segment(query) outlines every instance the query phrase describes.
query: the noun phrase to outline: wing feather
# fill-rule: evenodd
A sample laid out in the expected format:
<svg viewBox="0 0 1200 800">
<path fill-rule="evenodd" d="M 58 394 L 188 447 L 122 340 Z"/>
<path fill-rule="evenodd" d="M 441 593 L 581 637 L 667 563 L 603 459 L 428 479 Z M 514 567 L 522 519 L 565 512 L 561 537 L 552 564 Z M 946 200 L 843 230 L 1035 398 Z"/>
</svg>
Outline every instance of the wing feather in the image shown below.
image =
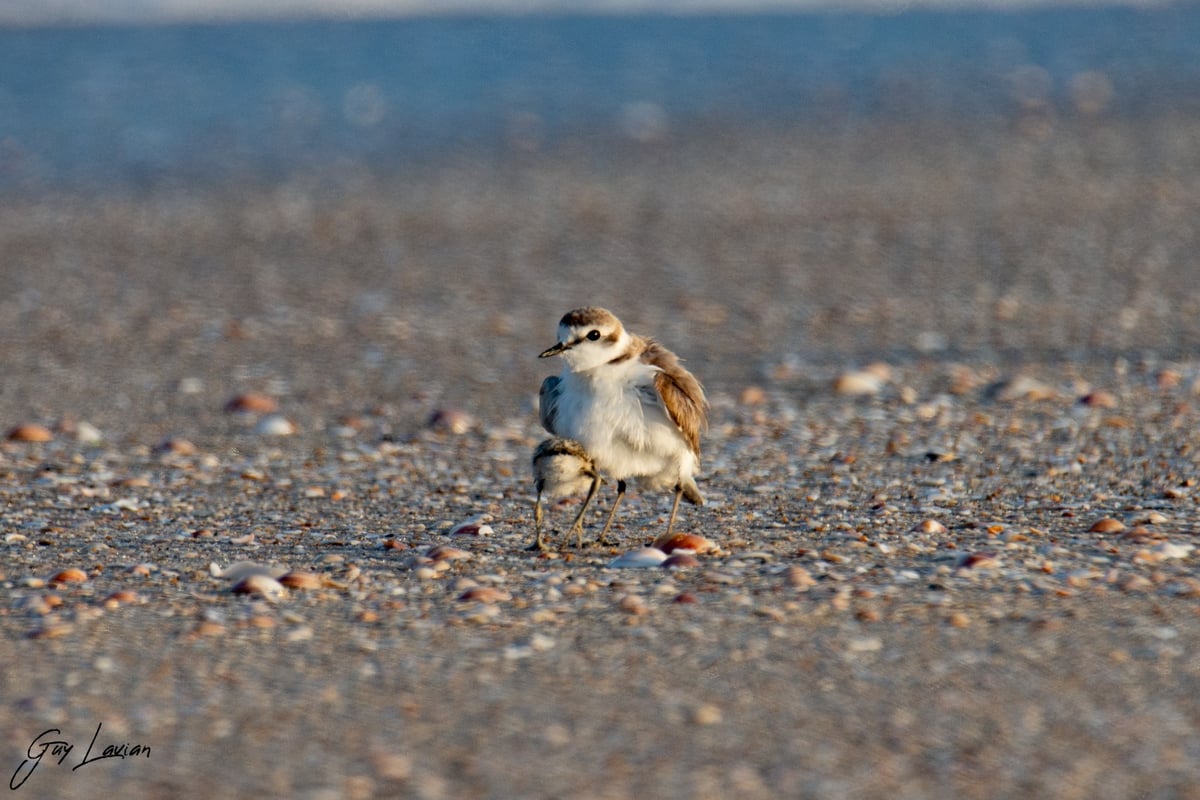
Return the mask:
<svg viewBox="0 0 1200 800">
<path fill-rule="evenodd" d="M 683 435 L 692 451 L 698 456 L 700 452 L 700 435 L 707 426 L 707 414 L 709 406 L 702 387 L 698 380 L 680 364 L 678 357 L 654 341 L 646 339 L 642 360 L 658 368 L 654 376 L 654 388 L 668 415 Z"/>
<path fill-rule="evenodd" d="M 551 434 L 560 435 L 556 428 L 556 424 L 558 412 L 558 404 L 561 393 L 561 377 L 552 375 L 545 378 L 539 390 L 539 420 L 543 427 Z"/>
</svg>

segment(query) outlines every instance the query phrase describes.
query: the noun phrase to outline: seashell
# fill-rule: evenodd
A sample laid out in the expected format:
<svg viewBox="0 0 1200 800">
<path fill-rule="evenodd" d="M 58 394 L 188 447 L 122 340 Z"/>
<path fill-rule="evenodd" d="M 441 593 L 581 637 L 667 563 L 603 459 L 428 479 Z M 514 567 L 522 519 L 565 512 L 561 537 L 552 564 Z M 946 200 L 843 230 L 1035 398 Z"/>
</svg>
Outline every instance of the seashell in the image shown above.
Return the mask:
<svg viewBox="0 0 1200 800">
<path fill-rule="evenodd" d="M 1120 521 L 1110 517 L 1106 517 L 1098 520 L 1089 528 L 1089 532 L 1104 533 L 1115 533 L 1124 531 L 1126 526 Z"/>
<path fill-rule="evenodd" d="M 490 519 L 490 515 L 480 515 L 457 525 L 450 529 L 448 535 L 478 535 L 480 536 L 491 535 L 495 532 L 490 525 L 486 524 L 486 520 Z"/>
<path fill-rule="evenodd" d="M 257 392 L 248 392 L 233 396 L 225 405 L 224 410 L 228 413 L 247 413 L 272 414 L 278 411 L 278 402 L 273 398 L 265 394 Z"/>
<path fill-rule="evenodd" d="M 716 549 L 716 545 L 705 537 L 690 533 L 674 533 L 669 536 L 665 535 L 661 536 L 654 542 L 653 547 L 665 553 L 669 554 L 677 550 L 688 551 L 694 553 L 706 553 Z"/>
<path fill-rule="evenodd" d="M 1017 376 L 999 381 L 988 387 L 985 392 L 985 397 L 991 401 L 1010 403 L 1022 400 L 1035 401 L 1053 400 L 1058 398 L 1059 394 L 1053 387 L 1034 378 L 1024 375 Z"/>
<path fill-rule="evenodd" d="M 435 410 L 428 420 L 428 426 L 435 431 L 459 435 L 467 433 L 475 424 L 473 417 L 468 413 L 460 409 L 449 408 Z"/>
<path fill-rule="evenodd" d="M 254 431 L 257 435 L 264 436 L 287 436 L 295 434 L 297 430 L 296 425 L 284 416 L 276 414 L 271 414 L 260 419 L 255 426 Z"/>
<path fill-rule="evenodd" d="M 1080 404 L 1095 408 L 1100 408 L 1111 409 L 1117 407 L 1118 403 L 1116 396 L 1112 393 L 1105 390 L 1095 390 L 1086 394 L 1079 399 Z"/>
<path fill-rule="evenodd" d="M 1000 565 L 997 553 L 985 551 L 963 554 L 959 559 L 957 565 L 958 569 L 993 569 Z"/>
<path fill-rule="evenodd" d="M 281 583 L 268 575 L 260 574 L 251 574 L 236 582 L 231 590 L 234 594 L 247 595 L 256 595 L 273 602 L 285 596 L 286 591 Z"/>
<path fill-rule="evenodd" d="M 185 457 L 194 455 L 198 452 L 196 446 L 188 439 L 177 437 L 169 437 L 162 440 L 155 446 L 154 450 L 159 453 Z"/>
<path fill-rule="evenodd" d="M 643 547 L 622 554 L 608 564 L 608 568 L 640 568 L 657 567 L 667 560 L 667 555 L 663 551 L 653 547 Z"/>
<path fill-rule="evenodd" d="M 669 556 L 660 566 L 665 569 L 675 569 L 692 568 L 700 566 L 701 562 L 693 555 L 687 552 L 681 551 Z"/>
<path fill-rule="evenodd" d="M 438 545 L 433 547 L 426 553 L 426 557 L 431 559 L 436 562 L 469 559 L 473 556 L 470 552 L 448 545 Z"/>
<path fill-rule="evenodd" d="M 864 370 L 856 370 L 843 373 L 837 376 L 833 384 L 833 390 L 838 394 L 850 396 L 868 396 L 878 394 L 884 387 L 886 379 L 875 372 Z"/>
<path fill-rule="evenodd" d="M 324 584 L 322 577 L 314 573 L 301 571 L 291 571 L 279 577 L 278 582 L 283 586 L 287 588 L 301 590 L 313 590 L 321 588 Z"/>
<path fill-rule="evenodd" d="M 34 442 L 39 443 L 52 441 L 54 437 L 52 432 L 44 426 L 32 423 L 16 425 L 8 431 L 7 438 L 10 441 L 21 442 Z"/>
<path fill-rule="evenodd" d="M 673 598 L 673 602 L 677 604 L 694 604 L 698 602 L 696 596 L 690 592 L 682 592 Z"/>
<path fill-rule="evenodd" d="M 935 519 L 926 519 L 917 525 L 913 530 L 925 534 L 940 534 L 948 532 L 946 526 Z"/>
<path fill-rule="evenodd" d="M 276 578 L 288 572 L 287 568 L 279 566 L 270 566 L 251 561 L 240 561 L 225 569 L 221 569 L 216 563 L 210 564 L 210 574 L 214 577 L 236 582 L 253 575 L 262 575 L 272 578 Z"/>
<path fill-rule="evenodd" d="M 81 421 L 71 426 L 70 434 L 74 437 L 77 442 L 88 444 L 97 444 L 103 441 L 103 434 L 97 427 L 86 421 Z"/>
<path fill-rule="evenodd" d="M 68 568 L 57 573 L 50 578 L 49 582 L 53 584 L 76 583 L 88 581 L 88 576 L 84 571 L 77 568 Z"/>
<path fill-rule="evenodd" d="M 492 586 L 475 586 L 467 589 L 459 595 L 457 599 L 461 601 L 471 601 L 480 602 L 486 604 L 492 604 L 508 601 L 512 599 L 511 595 L 506 591 Z"/>
</svg>

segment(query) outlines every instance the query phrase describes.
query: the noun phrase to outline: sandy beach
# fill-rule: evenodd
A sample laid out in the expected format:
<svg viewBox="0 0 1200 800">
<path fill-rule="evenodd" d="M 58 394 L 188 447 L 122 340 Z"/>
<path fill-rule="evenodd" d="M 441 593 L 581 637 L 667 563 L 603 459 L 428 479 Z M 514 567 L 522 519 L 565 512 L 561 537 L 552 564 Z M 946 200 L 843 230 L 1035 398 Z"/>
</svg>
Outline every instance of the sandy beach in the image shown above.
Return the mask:
<svg viewBox="0 0 1200 800">
<path fill-rule="evenodd" d="M 384 174 L 349 168 L 299 173 L 277 183 L 5 198 L 0 209 L 0 327 L 4 332 L 0 421 L 11 434 L 1 448 L 0 763 L 18 797 L 241 797 L 1186 798 L 1200 787 L 1200 574 L 1196 550 L 1200 408 L 1197 121 L 1185 117 L 1143 120 L 1036 113 L 987 124 L 881 119 L 856 126 L 679 132 L 647 141 L 564 141 L 542 150 L 457 156 Z M 601 304 L 675 350 L 704 382 L 713 405 L 700 480 L 708 505 L 683 508 L 680 527 L 708 540 L 691 568 L 610 568 L 614 558 L 653 541 L 664 529 L 671 498 L 632 491 L 614 529 L 623 546 L 533 554 L 529 455 L 541 437 L 534 403 L 559 315 L 580 304 Z M 548 510 L 556 543 L 577 507 L 569 500 Z M 606 486 L 587 530 L 594 535 L 613 492 Z"/>
</svg>

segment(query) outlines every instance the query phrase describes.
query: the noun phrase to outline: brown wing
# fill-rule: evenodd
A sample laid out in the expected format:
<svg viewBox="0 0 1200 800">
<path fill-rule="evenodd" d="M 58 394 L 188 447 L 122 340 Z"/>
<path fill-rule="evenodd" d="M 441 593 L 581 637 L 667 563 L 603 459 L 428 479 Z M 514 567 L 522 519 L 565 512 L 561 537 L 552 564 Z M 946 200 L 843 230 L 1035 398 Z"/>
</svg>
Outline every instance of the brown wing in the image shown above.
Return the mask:
<svg viewBox="0 0 1200 800">
<path fill-rule="evenodd" d="M 558 435 L 555 425 L 557 416 L 558 401 L 561 393 L 561 377 L 552 375 L 545 378 L 540 388 L 539 395 L 539 419 L 541 424 L 549 433 Z"/>
<path fill-rule="evenodd" d="M 643 360 L 660 368 L 654 377 L 655 388 L 668 414 L 684 436 L 693 452 L 700 455 L 700 434 L 707 426 L 707 413 L 709 406 L 701 385 L 695 377 L 681 365 L 675 355 L 652 340 L 647 340 L 642 356 Z"/>
</svg>

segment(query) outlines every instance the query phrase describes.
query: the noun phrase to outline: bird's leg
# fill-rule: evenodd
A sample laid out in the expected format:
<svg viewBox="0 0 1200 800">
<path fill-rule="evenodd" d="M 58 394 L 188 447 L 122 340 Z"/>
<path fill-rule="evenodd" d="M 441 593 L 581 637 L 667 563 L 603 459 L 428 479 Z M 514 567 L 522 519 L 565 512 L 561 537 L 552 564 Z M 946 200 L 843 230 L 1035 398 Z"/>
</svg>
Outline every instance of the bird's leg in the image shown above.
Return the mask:
<svg viewBox="0 0 1200 800">
<path fill-rule="evenodd" d="M 674 500 L 669 519 L 666 535 L 669 537 L 672 533 L 683 490 L 682 484 L 678 484 L 676 488 Z"/>
<path fill-rule="evenodd" d="M 534 514 L 536 535 L 535 542 L 527 548 L 530 551 L 544 551 L 549 549 L 545 543 L 542 534 L 543 512 L 541 498 L 541 492 L 538 492 L 534 508 Z"/>
<path fill-rule="evenodd" d="M 624 480 L 618 480 L 617 485 L 617 495 L 614 501 L 604 527 L 597 541 L 597 544 L 603 546 L 614 544 L 616 542 L 608 542 L 607 536 L 617 509 L 623 497 L 626 490 L 626 484 Z"/>
<path fill-rule="evenodd" d="M 601 480 L 598 474 L 593 479 L 588 491 L 579 511 L 575 517 L 567 537 L 569 539 L 570 533 L 573 532 L 577 535 L 577 547 L 582 547 L 583 523 L 583 519 L 589 504 L 597 493 Z"/>
</svg>

